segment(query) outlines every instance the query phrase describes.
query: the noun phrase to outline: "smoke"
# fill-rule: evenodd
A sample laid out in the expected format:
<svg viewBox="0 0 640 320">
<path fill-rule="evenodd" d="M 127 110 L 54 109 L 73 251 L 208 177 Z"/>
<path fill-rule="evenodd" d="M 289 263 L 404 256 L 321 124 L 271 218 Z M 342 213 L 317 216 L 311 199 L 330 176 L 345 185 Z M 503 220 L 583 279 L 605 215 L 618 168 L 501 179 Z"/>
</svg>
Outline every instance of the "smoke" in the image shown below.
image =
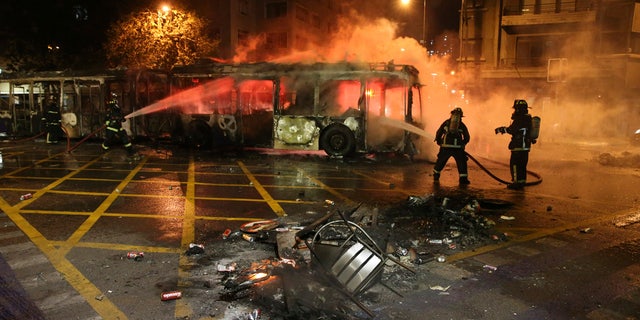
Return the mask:
<svg viewBox="0 0 640 320">
<path fill-rule="evenodd" d="M 415 101 L 421 99 L 422 111 L 413 111 L 420 116 L 416 119 L 424 128 L 425 132 L 421 137 L 418 144 L 422 157 L 433 160 L 437 151 L 437 147 L 431 138 L 442 121 L 448 118 L 451 109 L 462 105 L 464 101 L 458 92 L 454 93 L 457 85 L 454 77 L 450 76 L 451 68 L 450 56 L 428 56 L 425 48 L 415 38 L 397 37 L 398 23 L 384 18 L 372 19 L 359 14 L 354 10 L 337 20 L 337 29 L 329 39 L 320 45 L 306 44 L 307 50 L 298 50 L 285 55 L 277 55 L 269 56 L 266 60 L 279 63 L 350 62 L 372 63 L 389 62 L 412 65 L 420 71 L 420 82 L 424 85 L 421 91 L 421 97 L 414 96 Z M 241 47 L 233 59 L 236 62 L 250 62 L 243 59 L 257 55 L 252 50 L 259 48 L 258 42 L 265 39 L 258 36 L 250 42 L 255 45 Z M 381 137 L 386 136 L 385 128 L 389 129 L 389 126 L 378 126 L 374 128 L 380 131 L 373 134 Z M 414 102 L 414 108 L 417 109 L 418 104 Z M 404 110 L 399 110 L 400 115 Z"/>
</svg>

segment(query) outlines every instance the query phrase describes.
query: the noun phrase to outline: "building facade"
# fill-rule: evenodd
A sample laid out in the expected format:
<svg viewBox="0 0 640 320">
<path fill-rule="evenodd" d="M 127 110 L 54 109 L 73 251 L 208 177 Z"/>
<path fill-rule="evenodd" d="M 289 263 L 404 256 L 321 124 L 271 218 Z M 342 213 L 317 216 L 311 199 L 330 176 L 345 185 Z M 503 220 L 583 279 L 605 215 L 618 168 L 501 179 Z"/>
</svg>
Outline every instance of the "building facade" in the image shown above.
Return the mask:
<svg viewBox="0 0 640 320">
<path fill-rule="evenodd" d="M 568 112 L 580 113 L 580 109 L 570 109 L 569 104 L 595 105 L 594 110 L 619 108 L 619 113 L 606 119 L 620 124 L 621 129 L 613 134 L 625 133 L 640 127 L 640 105 L 636 102 L 640 96 L 640 11 L 640 2 L 632 0 L 463 0 L 460 13 L 460 50 L 458 60 L 460 69 L 479 81 L 466 81 L 467 91 L 480 96 L 489 94 L 491 88 L 510 88 L 512 92 L 522 98 L 533 98 L 540 110 L 555 110 L 554 118 L 566 118 Z"/>
<path fill-rule="evenodd" d="M 258 61 L 297 51 L 303 51 L 314 46 L 321 45 L 328 35 L 335 31 L 336 20 L 342 11 L 344 3 L 334 0 L 299 1 L 291 0 L 216 0 L 210 1 L 193 2 L 189 4 L 197 9 L 199 15 L 209 20 L 211 24 L 212 36 L 220 40 L 219 52 L 218 56 L 226 61 L 234 58 L 245 61 Z"/>
<path fill-rule="evenodd" d="M 459 62 L 462 69 L 476 73 L 481 79 L 495 79 L 535 81 L 539 80 L 546 83 L 579 81 L 588 79 L 612 81 L 617 86 L 632 90 L 640 88 L 640 2 L 629 0 L 464 0 L 461 12 L 460 33 L 460 51 Z"/>
</svg>

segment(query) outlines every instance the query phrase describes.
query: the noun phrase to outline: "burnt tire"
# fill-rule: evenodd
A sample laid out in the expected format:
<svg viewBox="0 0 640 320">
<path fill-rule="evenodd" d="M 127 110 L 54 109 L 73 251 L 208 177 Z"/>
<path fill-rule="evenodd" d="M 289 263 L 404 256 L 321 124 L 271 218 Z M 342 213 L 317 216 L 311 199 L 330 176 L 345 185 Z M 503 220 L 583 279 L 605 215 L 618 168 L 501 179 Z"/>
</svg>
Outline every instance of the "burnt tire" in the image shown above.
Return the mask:
<svg viewBox="0 0 640 320">
<path fill-rule="evenodd" d="M 350 129 L 343 125 L 339 124 L 333 124 L 325 128 L 320 138 L 321 147 L 329 156 L 347 156 L 354 152 L 355 145 L 355 138 Z"/>
</svg>

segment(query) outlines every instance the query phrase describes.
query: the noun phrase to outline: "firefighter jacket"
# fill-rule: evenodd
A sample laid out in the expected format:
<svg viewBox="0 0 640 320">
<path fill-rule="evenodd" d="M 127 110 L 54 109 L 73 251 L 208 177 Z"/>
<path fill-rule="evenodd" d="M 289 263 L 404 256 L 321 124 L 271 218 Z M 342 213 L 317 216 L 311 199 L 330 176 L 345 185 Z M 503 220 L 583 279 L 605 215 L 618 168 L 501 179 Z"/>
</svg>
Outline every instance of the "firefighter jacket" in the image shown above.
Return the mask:
<svg viewBox="0 0 640 320">
<path fill-rule="evenodd" d="M 532 119 L 531 115 L 524 113 L 513 113 L 511 118 L 512 122 L 506 129 L 507 133 L 511 134 L 511 140 L 508 147 L 512 151 L 529 151 L 531 146 L 532 140 L 530 135 L 532 128 Z"/>
<path fill-rule="evenodd" d="M 53 103 L 47 106 L 47 109 L 43 115 L 42 119 L 41 119 L 44 124 L 48 126 L 59 126 L 61 123 L 61 117 L 59 109 L 57 104 Z"/>
<path fill-rule="evenodd" d="M 122 122 L 126 121 L 126 120 L 122 114 L 119 107 L 115 106 L 109 106 L 109 111 L 108 111 L 106 119 L 105 124 L 108 130 L 114 131 L 117 132 L 121 130 L 122 128 Z"/>
<path fill-rule="evenodd" d="M 438 145 L 444 148 L 463 148 L 470 141 L 470 137 L 469 132 L 465 124 L 461 120 L 456 130 L 451 130 L 450 127 L 451 119 L 446 119 L 441 125 L 437 131 L 435 136 L 435 140 Z"/>
</svg>

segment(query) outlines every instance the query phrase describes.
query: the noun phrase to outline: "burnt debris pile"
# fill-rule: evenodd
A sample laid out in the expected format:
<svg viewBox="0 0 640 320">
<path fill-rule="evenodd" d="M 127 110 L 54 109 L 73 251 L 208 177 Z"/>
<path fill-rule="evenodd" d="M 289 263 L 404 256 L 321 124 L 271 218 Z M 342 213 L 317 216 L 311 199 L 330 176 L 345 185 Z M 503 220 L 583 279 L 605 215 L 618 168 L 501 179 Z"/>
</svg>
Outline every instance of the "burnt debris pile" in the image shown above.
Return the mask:
<svg viewBox="0 0 640 320">
<path fill-rule="evenodd" d="M 616 155 L 609 153 L 602 153 L 597 156 L 595 160 L 599 163 L 604 166 L 621 167 L 640 168 L 640 154 L 636 154 L 626 151 Z"/>
<path fill-rule="evenodd" d="M 457 195 L 437 196 L 430 194 L 423 196 L 409 196 L 406 202 L 395 207 L 389 208 L 383 216 L 389 229 L 389 239 L 387 245 L 387 253 L 392 253 L 402 258 L 402 260 L 417 264 L 425 263 L 435 259 L 443 260 L 444 256 L 460 250 L 465 250 L 497 241 L 507 240 L 506 235 L 496 233 L 493 227 L 496 223 L 482 213 L 481 202 L 465 195 Z"/>
<path fill-rule="evenodd" d="M 336 209 L 310 222 L 292 224 L 280 219 L 252 222 L 235 231 L 227 230 L 212 250 L 218 254 L 209 255 L 208 261 L 217 267 L 219 300 L 235 305 L 244 305 L 243 312 L 261 313 L 269 318 L 294 319 L 303 318 L 344 319 L 345 313 L 357 318 L 374 318 L 376 306 L 410 293 L 413 288 L 412 283 L 428 277 L 429 262 L 446 262 L 449 255 L 499 241 L 507 241 L 506 236 L 500 236 L 493 230 L 494 222 L 483 214 L 482 202 L 463 194 L 451 194 L 444 196 L 429 195 L 411 196 L 401 203 L 384 209 L 363 205 L 342 210 Z"/>
</svg>

